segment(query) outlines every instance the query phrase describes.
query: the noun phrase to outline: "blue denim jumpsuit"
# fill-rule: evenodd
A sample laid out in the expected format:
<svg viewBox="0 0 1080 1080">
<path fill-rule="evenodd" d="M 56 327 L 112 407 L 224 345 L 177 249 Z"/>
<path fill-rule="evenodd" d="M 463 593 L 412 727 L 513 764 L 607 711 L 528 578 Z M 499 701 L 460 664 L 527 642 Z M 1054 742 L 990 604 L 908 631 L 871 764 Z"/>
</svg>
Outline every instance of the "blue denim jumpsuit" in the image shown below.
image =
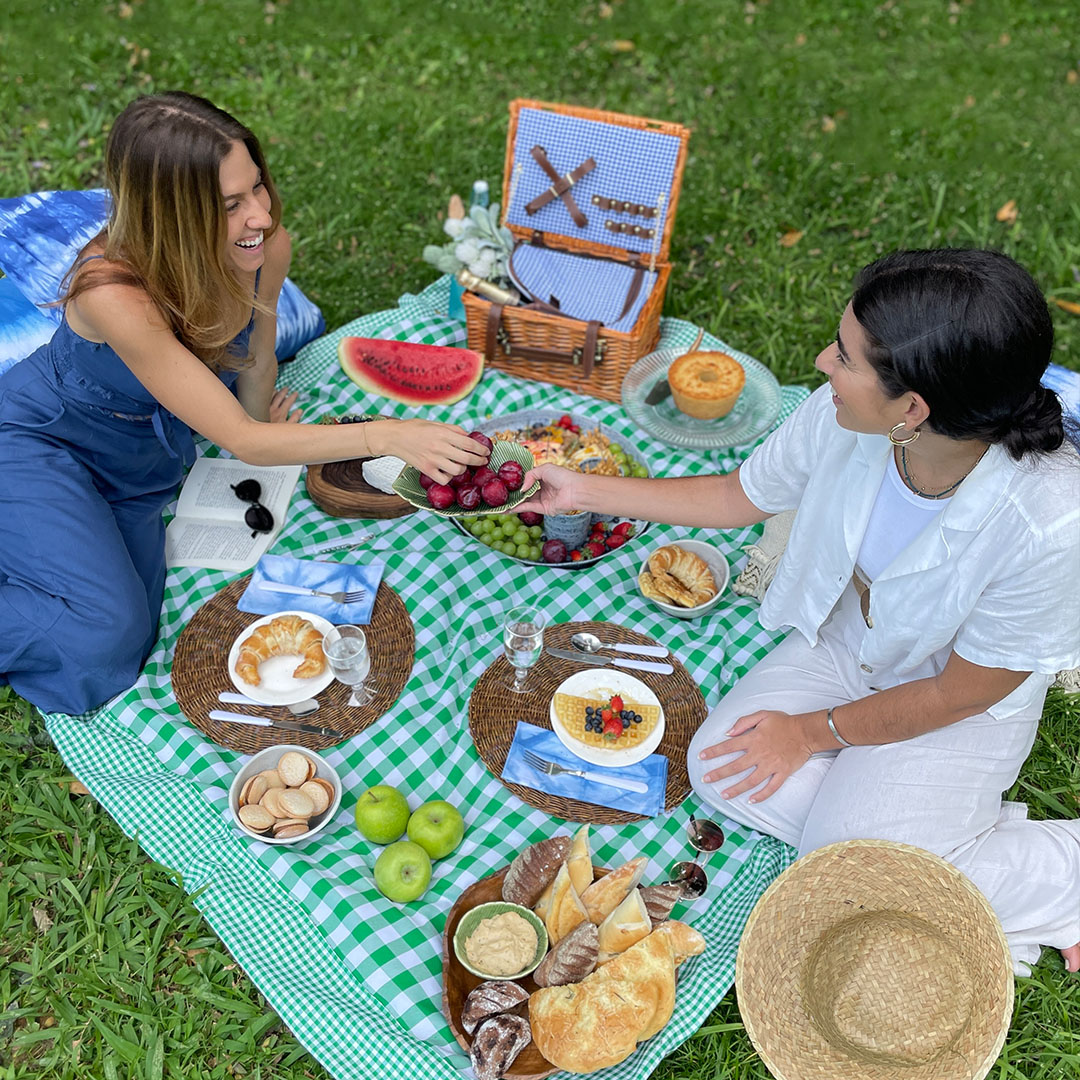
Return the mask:
<svg viewBox="0 0 1080 1080">
<path fill-rule="evenodd" d="M 83 339 L 64 320 L 51 340 L 0 377 L 0 679 L 45 712 L 80 713 L 98 705 L 134 683 L 155 641 L 165 579 L 163 509 L 171 502 L 195 451 L 190 429 L 155 400 L 111 347 Z M 245 356 L 254 316 L 229 350 Z M 220 374 L 227 386 L 235 383 L 236 371 Z"/>
</svg>

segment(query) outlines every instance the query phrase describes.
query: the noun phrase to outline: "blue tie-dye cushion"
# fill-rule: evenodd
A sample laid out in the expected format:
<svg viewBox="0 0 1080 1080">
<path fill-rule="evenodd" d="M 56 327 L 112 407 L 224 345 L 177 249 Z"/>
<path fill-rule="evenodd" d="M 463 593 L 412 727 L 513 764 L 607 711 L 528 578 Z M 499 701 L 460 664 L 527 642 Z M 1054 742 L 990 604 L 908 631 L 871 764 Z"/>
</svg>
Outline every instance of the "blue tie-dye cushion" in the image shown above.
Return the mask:
<svg viewBox="0 0 1080 1080">
<path fill-rule="evenodd" d="M 107 215 L 107 193 L 103 190 L 80 191 L 46 191 L 0 200 L 0 269 L 31 305 L 48 304 L 57 298 L 62 280 L 82 247 L 100 231 Z M 293 356 L 305 343 L 326 332 L 322 312 L 286 277 L 278 304 L 276 351 L 280 360 Z M 0 307 L 0 371 L 33 350 L 41 342 L 37 341 L 26 352 L 12 352 L 16 341 L 29 340 L 7 332 L 8 307 Z M 60 308 L 42 308 L 39 314 L 54 328 L 61 320 Z"/>
<path fill-rule="evenodd" d="M 50 339 L 55 330 L 54 324 L 20 293 L 11 279 L 0 277 L 0 374 Z"/>
</svg>

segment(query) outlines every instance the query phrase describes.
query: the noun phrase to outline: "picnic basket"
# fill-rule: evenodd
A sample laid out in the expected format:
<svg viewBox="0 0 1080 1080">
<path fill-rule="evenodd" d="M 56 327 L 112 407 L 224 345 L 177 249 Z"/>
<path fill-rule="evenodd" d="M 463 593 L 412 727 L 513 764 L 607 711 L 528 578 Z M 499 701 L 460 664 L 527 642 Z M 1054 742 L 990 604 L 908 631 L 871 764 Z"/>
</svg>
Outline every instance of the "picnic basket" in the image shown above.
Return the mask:
<svg viewBox="0 0 1080 1080">
<path fill-rule="evenodd" d="M 515 238 L 512 275 L 521 292 L 523 267 L 539 285 L 526 291 L 533 300 L 526 306 L 501 305 L 469 291 L 464 296 L 469 347 L 484 353 L 488 365 L 528 379 L 546 381 L 610 401 L 619 401 L 622 380 L 633 363 L 653 349 L 659 337 L 660 316 L 671 268 L 668 258 L 690 131 L 682 125 L 607 111 L 516 98 L 511 104 L 503 182 L 503 221 Z M 543 295 L 552 283 L 563 295 Z"/>
</svg>

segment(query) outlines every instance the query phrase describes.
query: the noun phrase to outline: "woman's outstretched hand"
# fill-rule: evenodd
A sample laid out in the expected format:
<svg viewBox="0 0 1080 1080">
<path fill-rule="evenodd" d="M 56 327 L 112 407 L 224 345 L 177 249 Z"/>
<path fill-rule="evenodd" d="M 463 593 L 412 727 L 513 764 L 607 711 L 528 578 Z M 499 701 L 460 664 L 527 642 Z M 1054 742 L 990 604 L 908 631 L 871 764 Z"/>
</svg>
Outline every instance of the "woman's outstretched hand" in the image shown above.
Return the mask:
<svg viewBox="0 0 1080 1080">
<path fill-rule="evenodd" d="M 546 514 L 558 514 L 581 508 L 575 501 L 578 485 L 583 475 L 573 470 L 550 464 L 545 464 L 532 469 L 525 475 L 522 487 L 527 490 L 535 481 L 540 481 L 540 489 L 535 495 L 523 501 L 515 507 L 515 512 L 530 511 Z"/>
<path fill-rule="evenodd" d="M 738 757 L 713 771 L 704 774 L 703 780 L 708 783 L 718 782 L 749 769 L 753 770 L 737 784 L 720 792 L 723 798 L 728 799 L 764 784 L 748 801 L 755 803 L 765 800 L 777 791 L 788 777 L 808 761 L 813 752 L 808 743 L 798 717 L 779 711 L 758 711 L 739 718 L 729 732 L 726 741 L 706 748 L 700 755 L 705 760 L 743 751 Z"/>
<path fill-rule="evenodd" d="M 417 419 L 410 419 L 378 425 L 380 429 L 385 427 L 385 435 L 380 431 L 381 439 L 372 439 L 370 444 L 374 450 L 377 441 L 382 443 L 381 452 L 399 457 L 439 483 L 445 483 L 453 476 L 460 474 L 465 467 L 479 467 L 487 461 L 490 452 L 485 446 L 473 439 L 459 426 Z"/>
<path fill-rule="evenodd" d="M 296 423 L 300 421 L 302 416 L 302 410 L 293 408 L 298 398 L 298 393 L 290 391 L 288 387 L 284 387 L 275 391 L 271 398 L 269 406 L 269 421 L 273 423 Z"/>
</svg>

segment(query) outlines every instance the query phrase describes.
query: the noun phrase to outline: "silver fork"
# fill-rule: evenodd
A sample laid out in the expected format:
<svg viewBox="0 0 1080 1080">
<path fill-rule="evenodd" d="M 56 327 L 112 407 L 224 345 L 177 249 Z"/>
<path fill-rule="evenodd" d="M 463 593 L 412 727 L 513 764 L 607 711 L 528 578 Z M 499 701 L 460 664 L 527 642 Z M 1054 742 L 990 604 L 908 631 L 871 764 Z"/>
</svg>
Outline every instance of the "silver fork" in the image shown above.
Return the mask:
<svg viewBox="0 0 1080 1080">
<path fill-rule="evenodd" d="M 545 759 L 527 749 L 522 750 L 526 764 L 537 771 L 551 776 L 572 775 L 597 783 L 642 794 L 648 793 L 648 786 L 640 781 L 616 777 L 589 771 L 571 769 Z"/>
<path fill-rule="evenodd" d="M 366 596 L 366 590 L 340 591 L 329 592 L 296 585 L 266 581 L 262 583 L 265 589 L 277 592 L 301 595 L 321 596 L 329 599 L 333 602 L 343 604 L 349 604 L 363 600 Z"/>
</svg>

